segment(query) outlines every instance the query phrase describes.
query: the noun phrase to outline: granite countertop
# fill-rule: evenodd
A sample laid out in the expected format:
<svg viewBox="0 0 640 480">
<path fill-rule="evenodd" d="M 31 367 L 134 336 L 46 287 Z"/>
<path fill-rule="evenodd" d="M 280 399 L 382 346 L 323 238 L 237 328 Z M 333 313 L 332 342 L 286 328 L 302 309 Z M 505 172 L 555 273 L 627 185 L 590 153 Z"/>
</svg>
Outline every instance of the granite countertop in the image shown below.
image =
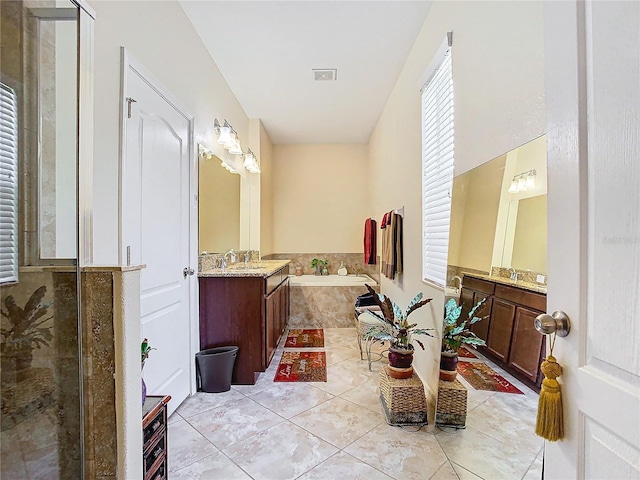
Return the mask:
<svg viewBox="0 0 640 480">
<path fill-rule="evenodd" d="M 231 265 L 226 269 L 214 268 L 198 272 L 198 277 L 267 277 L 289 264 L 292 260 L 261 260 L 258 262 L 250 262 L 247 269 L 242 261 Z"/>
<path fill-rule="evenodd" d="M 523 289 L 538 293 L 545 294 L 546 296 L 547 290 L 547 286 L 545 285 L 532 282 L 526 282 L 521 280 L 513 281 L 508 278 L 486 275 L 475 273 L 465 273 L 465 277 L 466 276 L 477 278 L 484 280 L 486 280 L 505 285 Z"/>
</svg>

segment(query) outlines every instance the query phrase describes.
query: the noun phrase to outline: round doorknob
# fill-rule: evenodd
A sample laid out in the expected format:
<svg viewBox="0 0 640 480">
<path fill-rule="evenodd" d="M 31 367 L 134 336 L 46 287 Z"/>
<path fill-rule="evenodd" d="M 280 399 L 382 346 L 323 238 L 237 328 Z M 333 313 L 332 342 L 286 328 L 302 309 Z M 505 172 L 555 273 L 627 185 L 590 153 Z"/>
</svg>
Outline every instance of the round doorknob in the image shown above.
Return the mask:
<svg viewBox="0 0 640 480">
<path fill-rule="evenodd" d="M 568 335 L 570 330 L 570 321 L 568 316 L 562 311 L 556 311 L 551 315 L 545 313 L 537 316 L 534 321 L 534 328 L 540 333 L 544 335 L 548 335 L 555 332 L 558 336 L 564 337 Z"/>
</svg>

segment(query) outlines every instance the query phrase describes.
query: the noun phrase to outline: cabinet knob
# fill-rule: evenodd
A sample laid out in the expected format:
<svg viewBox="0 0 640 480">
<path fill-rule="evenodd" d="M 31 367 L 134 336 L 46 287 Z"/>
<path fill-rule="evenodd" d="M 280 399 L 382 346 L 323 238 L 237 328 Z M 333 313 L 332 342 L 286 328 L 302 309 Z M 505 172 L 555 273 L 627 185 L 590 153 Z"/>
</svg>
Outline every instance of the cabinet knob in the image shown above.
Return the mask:
<svg viewBox="0 0 640 480">
<path fill-rule="evenodd" d="M 545 313 L 537 316 L 534 321 L 534 328 L 540 333 L 544 335 L 555 333 L 559 336 L 564 337 L 568 335 L 570 331 L 570 318 L 562 311 L 556 311 L 551 315 Z"/>
</svg>

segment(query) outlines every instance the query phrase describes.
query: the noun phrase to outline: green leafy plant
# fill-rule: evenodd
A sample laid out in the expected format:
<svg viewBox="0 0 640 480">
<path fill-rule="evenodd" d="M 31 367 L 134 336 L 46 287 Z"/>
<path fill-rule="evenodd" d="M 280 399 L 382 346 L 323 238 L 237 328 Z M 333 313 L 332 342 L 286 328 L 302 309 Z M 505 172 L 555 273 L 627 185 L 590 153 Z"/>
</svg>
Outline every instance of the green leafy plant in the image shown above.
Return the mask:
<svg viewBox="0 0 640 480">
<path fill-rule="evenodd" d="M 4 309 L 0 310 L 1 315 L 9 320 L 9 328 L 0 328 L 2 339 L 0 350 L 3 358 L 16 358 L 16 370 L 27 368 L 31 365 L 33 349 L 48 346 L 53 337 L 51 330 L 53 326 L 43 326 L 47 321 L 51 320 L 53 316 L 46 317 L 49 308 L 53 302 L 43 302 L 47 287 L 43 285 L 34 291 L 23 308 L 18 306 L 13 296 L 9 294 L 4 301 Z"/>
<path fill-rule="evenodd" d="M 317 268 L 319 265 L 322 269 L 322 267 L 326 267 L 328 265 L 328 261 L 326 260 L 325 260 L 314 258 L 311 263 L 311 267 L 313 268 Z"/>
<path fill-rule="evenodd" d="M 365 333 L 383 342 L 388 340 L 392 348 L 403 350 L 414 350 L 413 342 L 415 341 L 424 351 L 424 344 L 419 340 L 412 337 L 415 335 L 425 335 L 435 337 L 429 332 L 435 330 L 432 328 L 417 328 L 417 323 L 409 323 L 408 318 L 411 313 L 432 301 L 431 297 L 422 301 L 423 294 L 419 293 L 413 298 L 404 312 L 398 305 L 383 294 L 379 294 L 368 285 L 366 285 L 375 302 L 381 308 L 381 314 L 370 310 L 366 311 L 381 323 L 373 326 Z"/>
<path fill-rule="evenodd" d="M 145 362 L 145 361 L 149 356 L 150 351 L 152 350 L 156 350 L 157 349 L 151 347 L 149 343 L 147 338 L 144 338 L 141 344 L 141 362 L 143 367 Z"/>
<path fill-rule="evenodd" d="M 460 317 L 462 310 L 462 305 L 457 305 L 456 299 L 449 299 L 445 305 L 445 316 L 443 324 L 442 351 L 445 352 L 457 353 L 461 345 L 466 344 L 481 346 L 486 345 L 485 341 L 478 337 L 473 332 L 469 330 L 470 326 L 488 317 L 488 315 L 484 317 L 475 317 L 475 313 L 486 300 L 484 297 L 469 311 L 467 319 L 460 321 Z"/>
</svg>

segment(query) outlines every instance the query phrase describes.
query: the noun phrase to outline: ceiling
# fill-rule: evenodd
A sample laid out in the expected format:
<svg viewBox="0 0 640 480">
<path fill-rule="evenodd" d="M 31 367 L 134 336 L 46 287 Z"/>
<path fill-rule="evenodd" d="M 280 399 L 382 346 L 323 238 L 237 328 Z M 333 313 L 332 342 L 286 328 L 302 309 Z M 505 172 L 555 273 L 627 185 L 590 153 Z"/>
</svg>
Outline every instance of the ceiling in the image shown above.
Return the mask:
<svg viewBox="0 0 640 480">
<path fill-rule="evenodd" d="M 422 0 L 404 1 L 207 1 L 181 0 L 182 6 L 245 112 L 251 118 L 260 118 L 274 144 L 367 143 L 370 136 L 426 17 L 431 2 Z M 314 81 L 313 69 L 327 69 L 337 68 L 337 80 Z"/>
</svg>

